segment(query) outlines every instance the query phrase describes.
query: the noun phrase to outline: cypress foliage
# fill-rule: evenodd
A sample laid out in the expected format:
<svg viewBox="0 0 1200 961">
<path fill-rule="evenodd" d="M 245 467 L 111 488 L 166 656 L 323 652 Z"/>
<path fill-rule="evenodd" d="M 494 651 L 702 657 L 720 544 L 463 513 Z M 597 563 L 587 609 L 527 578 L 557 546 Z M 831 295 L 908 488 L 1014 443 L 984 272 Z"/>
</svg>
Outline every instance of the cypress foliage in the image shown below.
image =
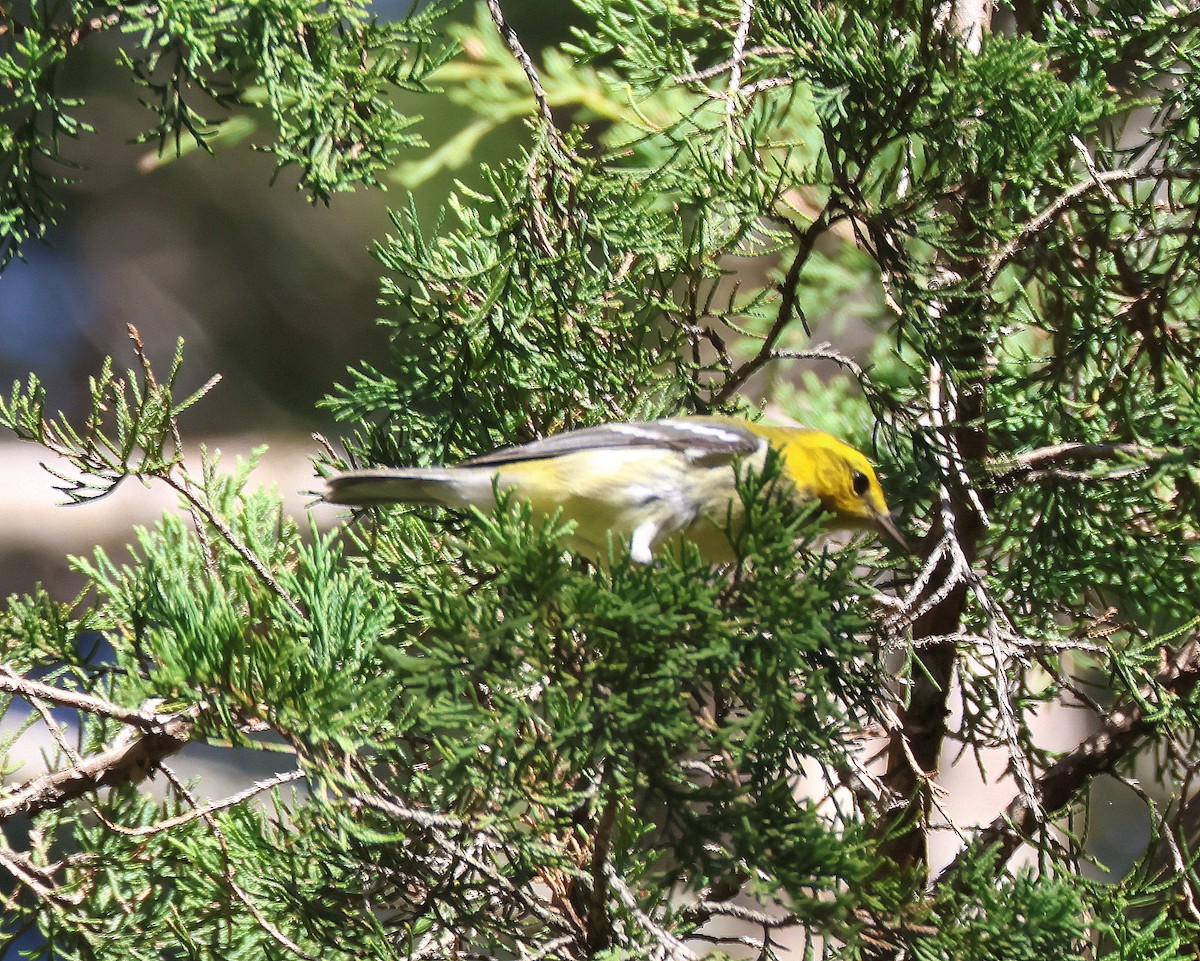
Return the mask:
<svg viewBox="0 0 1200 961">
<path fill-rule="evenodd" d="M 874 542 L 827 550 L 812 518 L 782 497 L 776 463 L 741 481 L 748 520 L 731 566 L 707 567 L 689 548 L 639 567 L 616 540 L 602 566 L 564 551 L 569 518 L 534 522 L 519 501 L 470 517 L 389 508 L 332 533 L 307 533 L 248 479 L 251 464 L 185 463 L 177 416 L 204 395 L 176 396 L 179 367 L 153 372 L 133 332 L 134 369 L 105 368 L 91 381 L 92 413 L 76 425 L 49 414 L 35 378 L 0 398 L 0 424 L 66 458 L 65 496 L 87 501 L 132 476 L 172 486 L 182 510 L 134 533 L 128 555 L 74 558 L 90 589 L 79 598 L 10 597 L 0 614 L 2 753 L 30 726 L 56 730 L 52 773 L 24 784 L 13 771 L 0 801 L 5 944 L 37 928 L 51 958 L 646 958 L 1163 959 L 1195 957 L 1200 590 L 1200 388 L 1196 387 L 1200 172 L 1200 20 L 1187 3 L 1016 4 L 985 17 L 963 5 L 730 0 L 576 0 L 583 20 L 569 44 L 530 55 L 495 2 L 452 21 L 438 3 L 386 24 L 364 3 L 168 3 L 96 7 L 64 2 L 6 12 L 1 41 L 4 260 L 52 222 L 62 138 L 86 132 L 57 90 L 57 69 L 93 31 L 121 33 L 124 62 L 150 97 L 149 139 L 211 146 L 220 111 L 235 105 L 258 119 L 262 141 L 318 200 L 391 171 L 415 185 L 525 117 L 524 137 L 433 217 L 402 201 L 378 247 L 389 352 L 356 365 L 325 402 L 344 425 L 345 457 L 325 449 L 317 471 L 359 463 L 437 463 L 584 424 L 689 411 L 753 413 L 750 396 L 871 450 L 918 549 L 911 559 Z M 938 780 L 955 756 L 999 748 L 1011 801 L 992 821 L 958 825 L 958 853 L 931 865 L 929 842 L 948 830 Z M 193 744 L 285 752 L 295 770 L 212 804 L 170 774 L 169 757 Z M 1090 787 L 1104 773 L 1139 797 L 1155 835 L 1137 865 L 1104 881 L 1093 868 Z M 388 99 L 399 88 L 470 105 L 477 121 L 417 161 L 418 133 Z M 815 341 L 815 325 L 864 314 L 879 333 L 869 364 Z M 1095 733 L 1067 751 L 1050 752 L 1033 721 L 1069 707 L 1085 712 Z"/>
</svg>

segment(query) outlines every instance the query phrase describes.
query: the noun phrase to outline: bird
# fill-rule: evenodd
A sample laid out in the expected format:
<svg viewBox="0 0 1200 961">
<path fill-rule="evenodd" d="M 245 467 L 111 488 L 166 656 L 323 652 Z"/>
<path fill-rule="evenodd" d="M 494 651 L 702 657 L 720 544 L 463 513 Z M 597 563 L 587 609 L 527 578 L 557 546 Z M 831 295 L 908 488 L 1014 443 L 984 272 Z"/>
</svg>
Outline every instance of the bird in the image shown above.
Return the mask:
<svg viewBox="0 0 1200 961">
<path fill-rule="evenodd" d="M 659 550 L 681 538 L 697 543 L 702 558 L 713 563 L 735 559 L 728 534 L 742 524 L 743 505 L 736 489 L 739 466 L 761 471 L 771 447 L 781 456 L 781 475 L 791 483 L 796 500 L 820 505 L 834 528 L 871 529 L 886 534 L 904 547 L 904 538 L 890 516 L 878 475 L 862 453 L 828 433 L 816 429 L 767 425 L 742 419 L 713 416 L 687 416 L 645 421 L 609 423 L 555 434 L 521 445 L 502 448 L 447 467 L 369 468 L 335 473 L 328 478 L 324 501 L 356 507 L 397 503 L 488 510 L 496 505 L 496 492 L 511 489 L 515 497 L 529 502 L 535 518 L 558 513 L 576 523 L 568 545 L 592 559 L 606 556 L 612 534 L 626 538 L 631 559 L 648 564 Z"/>
</svg>

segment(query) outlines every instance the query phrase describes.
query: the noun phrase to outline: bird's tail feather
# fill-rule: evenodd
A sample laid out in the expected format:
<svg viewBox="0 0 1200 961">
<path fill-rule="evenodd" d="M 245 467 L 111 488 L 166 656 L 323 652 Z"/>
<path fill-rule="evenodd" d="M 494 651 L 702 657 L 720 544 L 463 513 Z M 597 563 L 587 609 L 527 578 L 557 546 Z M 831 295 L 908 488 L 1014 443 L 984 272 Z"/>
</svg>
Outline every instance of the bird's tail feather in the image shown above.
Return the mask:
<svg viewBox="0 0 1200 961">
<path fill-rule="evenodd" d="M 355 506 L 398 503 L 438 505 L 460 509 L 473 505 L 482 507 L 493 501 L 492 470 L 461 468 L 371 468 L 340 473 L 329 478 L 324 498 L 327 502 Z"/>
</svg>

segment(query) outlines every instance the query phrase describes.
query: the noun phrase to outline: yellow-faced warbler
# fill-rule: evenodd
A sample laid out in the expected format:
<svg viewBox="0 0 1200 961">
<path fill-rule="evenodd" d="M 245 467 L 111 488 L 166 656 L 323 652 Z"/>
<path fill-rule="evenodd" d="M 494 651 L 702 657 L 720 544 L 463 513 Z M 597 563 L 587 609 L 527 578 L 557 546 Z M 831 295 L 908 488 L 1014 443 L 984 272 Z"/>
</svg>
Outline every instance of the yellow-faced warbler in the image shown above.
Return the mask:
<svg viewBox="0 0 1200 961">
<path fill-rule="evenodd" d="M 739 525 L 743 508 L 736 489 L 737 463 L 761 471 L 770 447 L 779 452 L 782 474 L 793 486 L 798 500 L 819 502 L 837 528 L 882 530 L 903 544 L 902 536 L 890 518 L 878 477 L 862 453 L 826 433 L 810 429 L 772 426 L 720 417 L 692 417 L 612 424 L 566 432 L 520 446 L 501 449 L 446 468 L 370 468 L 330 476 L 325 501 L 356 506 L 399 503 L 439 505 L 452 508 L 493 509 L 496 490 L 512 489 L 518 498 L 529 501 L 536 517 L 558 512 L 576 523 L 571 546 L 593 557 L 604 555 L 609 533 L 627 537 L 632 558 L 645 564 L 664 543 L 680 537 L 697 543 L 708 561 L 730 560 L 732 551 L 724 528 Z"/>
</svg>

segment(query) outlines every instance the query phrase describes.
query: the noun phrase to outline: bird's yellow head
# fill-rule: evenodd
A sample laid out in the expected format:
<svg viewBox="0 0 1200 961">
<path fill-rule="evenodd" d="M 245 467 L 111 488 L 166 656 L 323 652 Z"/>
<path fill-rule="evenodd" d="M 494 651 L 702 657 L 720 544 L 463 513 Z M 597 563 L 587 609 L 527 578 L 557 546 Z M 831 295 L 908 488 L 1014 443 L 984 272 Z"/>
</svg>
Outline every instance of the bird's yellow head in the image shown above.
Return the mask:
<svg viewBox="0 0 1200 961">
<path fill-rule="evenodd" d="M 811 429 L 776 427 L 754 424 L 753 430 L 765 437 L 784 459 L 785 471 L 794 484 L 800 496 L 815 498 L 820 501 L 824 509 L 835 516 L 839 525 L 850 528 L 871 528 L 883 531 L 904 546 L 904 539 L 891 518 L 880 482 L 871 464 L 862 453 L 827 433 Z"/>
</svg>

